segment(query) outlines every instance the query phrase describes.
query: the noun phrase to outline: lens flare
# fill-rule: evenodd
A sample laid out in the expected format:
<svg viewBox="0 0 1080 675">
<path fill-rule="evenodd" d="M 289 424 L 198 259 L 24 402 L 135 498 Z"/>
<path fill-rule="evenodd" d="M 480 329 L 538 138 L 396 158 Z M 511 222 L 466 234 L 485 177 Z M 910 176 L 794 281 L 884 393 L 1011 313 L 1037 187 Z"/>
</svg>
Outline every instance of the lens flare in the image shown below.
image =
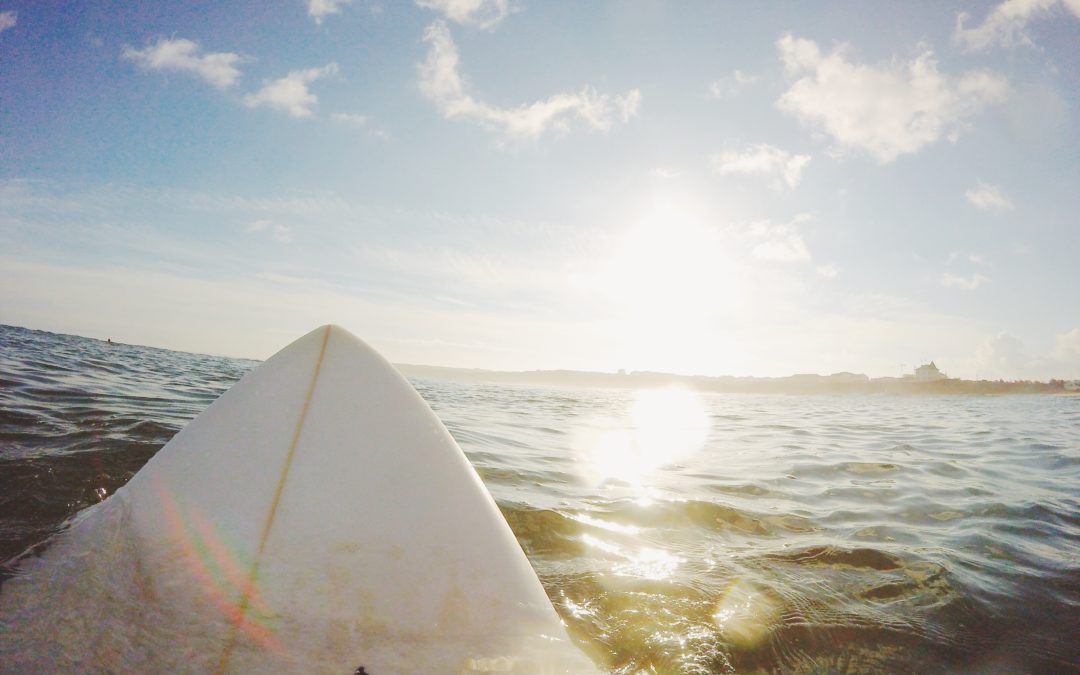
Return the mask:
<svg viewBox="0 0 1080 675">
<path fill-rule="evenodd" d="M 207 598 L 222 611 L 227 618 L 258 645 L 275 653 L 284 654 L 284 647 L 274 634 L 270 621 L 272 613 L 257 588 L 257 580 L 249 581 L 250 564 L 235 547 L 229 547 L 205 518 L 195 510 L 183 510 L 169 490 L 162 484 L 158 490 L 165 516 L 174 539 L 178 544 L 193 576 L 200 584 Z M 247 598 L 246 608 L 241 606 L 240 598 Z"/>
<path fill-rule="evenodd" d="M 779 613 L 779 603 L 768 594 L 749 581 L 736 579 L 728 587 L 716 605 L 713 615 L 713 621 L 726 641 L 742 648 L 753 648 L 760 644 L 771 632 Z"/>
</svg>

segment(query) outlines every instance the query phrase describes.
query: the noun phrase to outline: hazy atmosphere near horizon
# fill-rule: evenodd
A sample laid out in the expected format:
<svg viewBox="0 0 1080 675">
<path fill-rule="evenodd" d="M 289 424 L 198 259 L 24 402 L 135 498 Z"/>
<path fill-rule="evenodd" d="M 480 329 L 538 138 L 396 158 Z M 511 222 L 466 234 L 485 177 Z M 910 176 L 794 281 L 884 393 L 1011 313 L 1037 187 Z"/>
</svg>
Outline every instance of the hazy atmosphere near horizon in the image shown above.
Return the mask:
<svg viewBox="0 0 1080 675">
<path fill-rule="evenodd" d="M 341 323 L 396 362 L 498 369 L 656 370 L 686 374 L 777 375 L 855 371 L 884 377 L 932 359 L 952 376 L 970 378 L 1080 378 L 1080 8 L 1078 0 L 912 3 L 541 2 L 537 0 L 289 0 L 209 3 L 0 2 L 0 323 L 205 353 L 263 358 L 320 323 Z"/>
</svg>

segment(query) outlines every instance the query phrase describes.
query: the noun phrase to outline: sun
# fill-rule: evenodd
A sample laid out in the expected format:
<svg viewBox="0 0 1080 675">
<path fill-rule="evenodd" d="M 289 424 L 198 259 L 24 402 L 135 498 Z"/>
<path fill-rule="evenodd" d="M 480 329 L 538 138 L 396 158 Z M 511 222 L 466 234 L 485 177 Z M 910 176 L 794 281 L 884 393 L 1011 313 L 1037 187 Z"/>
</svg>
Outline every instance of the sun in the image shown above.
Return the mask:
<svg viewBox="0 0 1080 675">
<path fill-rule="evenodd" d="M 717 317 L 730 316 L 742 296 L 739 269 L 729 241 L 699 200 L 684 192 L 663 191 L 652 195 L 628 224 L 611 235 L 605 247 L 582 279 L 583 289 L 602 304 L 602 312 L 613 323 L 623 364 L 632 369 L 651 369 L 675 372 L 695 372 L 701 357 L 717 346 L 708 344 L 707 336 L 713 334 Z"/>
</svg>

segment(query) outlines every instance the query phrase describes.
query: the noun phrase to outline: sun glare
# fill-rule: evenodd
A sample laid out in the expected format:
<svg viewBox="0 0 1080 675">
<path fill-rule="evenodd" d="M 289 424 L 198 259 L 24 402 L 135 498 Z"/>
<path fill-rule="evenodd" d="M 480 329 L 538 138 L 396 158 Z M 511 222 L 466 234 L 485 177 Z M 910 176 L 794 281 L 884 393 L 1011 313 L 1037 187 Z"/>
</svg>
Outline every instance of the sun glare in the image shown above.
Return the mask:
<svg viewBox="0 0 1080 675">
<path fill-rule="evenodd" d="M 710 304 L 709 300 L 717 290 L 714 283 L 718 268 L 723 268 L 722 257 L 723 248 L 718 236 L 704 224 L 704 217 L 689 199 L 656 198 L 652 207 L 622 234 L 611 250 L 609 258 L 598 266 L 598 284 L 621 307 L 623 314 L 690 318 L 701 314 Z"/>
<path fill-rule="evenodd" d="M 597 484 L 613 481 L 643 488 L 647 486 L 651 472 L 691 455 L 700 450 L 704 444 L 709 430 L 709 421 L 699 396 L 690 390 L 678 388 L 639 390 L 624 417 L 599 421 L 594 425 L 594 431 L 578 441 L 579 450 L 582 454 L 584 470 L 590 482 Z"/>
<path fill-rule="evenodd" d="M 642 204 L 638 215 L 620 232 L 612 237 L 592 269 L 577 280 L 582 289 L 603 303 L 604 313 L 614 321 L 620 344 L 619 358 L 630 368 L 681 372 L 694 370 L 711 348 L 702 338 L 716 333 L 709 328 L 718 316 L 731 316 L 740 297 L 739 275 L 731 252 L 715 222 L 696 198 L 685 192 L 664 191 L 653 194 Z M 679 354 L 672 354 L 672 344 L 681 344 Z"/>
</svg>

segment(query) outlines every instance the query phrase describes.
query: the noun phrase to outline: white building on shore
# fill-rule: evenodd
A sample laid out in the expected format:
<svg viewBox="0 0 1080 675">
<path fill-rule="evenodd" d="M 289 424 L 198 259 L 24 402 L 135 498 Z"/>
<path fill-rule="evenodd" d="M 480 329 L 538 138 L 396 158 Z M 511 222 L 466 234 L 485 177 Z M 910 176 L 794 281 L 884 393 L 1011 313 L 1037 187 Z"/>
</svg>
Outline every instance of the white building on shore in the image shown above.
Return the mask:
<svg viewBox="0 0 1080 675">
<path fill-rule="evenodd" d="M 948 379 L 947 374 L 940 370 L 932 360 L 929 364 L 925 364 L 920 366 L 915 369 L 914 378 L 916 382 L 931 382 L 941 380 Z"/>
</svg>

